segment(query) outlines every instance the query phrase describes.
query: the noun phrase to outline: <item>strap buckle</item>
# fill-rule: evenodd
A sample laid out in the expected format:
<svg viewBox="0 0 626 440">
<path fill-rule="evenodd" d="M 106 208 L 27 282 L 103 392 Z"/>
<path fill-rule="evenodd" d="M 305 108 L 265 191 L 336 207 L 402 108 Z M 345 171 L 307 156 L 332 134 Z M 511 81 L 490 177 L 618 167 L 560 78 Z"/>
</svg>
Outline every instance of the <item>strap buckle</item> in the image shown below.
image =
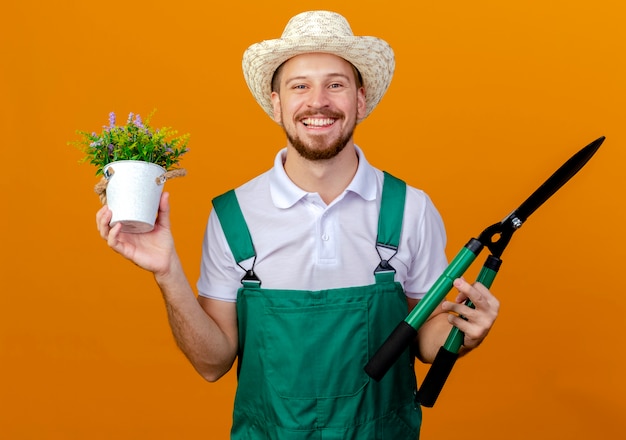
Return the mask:
<svg viewBox="0 0 626 440">
<path fill-rule="evenodd" d="M 260 287 L 261 283 L 261 281 L 256 274 L 253 269 L 249 269 L 241 279 L 241 283 L 244 285 L 251 285 L 255 287 Z"/>
</svg>

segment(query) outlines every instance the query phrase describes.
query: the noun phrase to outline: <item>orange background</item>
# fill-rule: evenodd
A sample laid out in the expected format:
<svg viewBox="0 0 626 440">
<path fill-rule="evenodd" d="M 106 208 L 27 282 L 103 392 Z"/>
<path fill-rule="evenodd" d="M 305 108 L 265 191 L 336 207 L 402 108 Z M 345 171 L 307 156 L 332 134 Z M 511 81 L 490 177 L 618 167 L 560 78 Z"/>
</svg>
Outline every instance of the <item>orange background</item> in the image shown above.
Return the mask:
<svg viewBox="0 0 626 440">
<path fill-rule="evenodd" d="M 0 270 L 0 437 L 8 439 L 48 439 L 227 438 L 236 379 L 232 373 L 214 385 L 202 381 L 175 346 L 168 327 L 162 299 L 151 277 L 109 250 L 96 233 L 94 215 L 100 204 L 93 190 L 95 168 L 78 162 L 81 154 L 67 144 L 77 129 L 99 131 L 113 110 L 121 122 L 130 111 L 144 115 L 158 107 L 153 123 L 191 133 L 190 152 L 182 162 L 189 176 L 169 182 L 178 250 L 193 285 L 198 276 L 201 240 L 212 197 L 270 168 L 276 150 L 284 145 L 283 132 L 259 109 L 246 88 L 239 63 L 243 52 L 250 43 L 279 36 L 288 18 L 305 8 L 300 2 L 100 1 L 18 1 L 4 4 L 0 32 L 0 124 L 3 164 L 0 176 L 2 252 Z M 347 16 L 356 34 L 382 36 L 396 49 L 397 73 L 379 108 L 357 129 L 356 138 L 372 163 L 429 192 L 448 225 L 450 257 L 486 226 L 502 219 L 573 153 L 602 134 L 608 138 L 591 162 L 518 231 L 503 257 L 504 263 L 492 289 L 502 301 L 501 315 L 485 345 L 458 364 L 434 408 L 424 410 L 423 439 L 615 438 L 625 432 L 624 305 L 621 277 L 624 257 L 624 188 L 626 6 L 616 0 L 570 1 L 381 2 L 365 0 L 349 2 L 316 2 L 312 8 L 333 9 Z"/>
</svg>

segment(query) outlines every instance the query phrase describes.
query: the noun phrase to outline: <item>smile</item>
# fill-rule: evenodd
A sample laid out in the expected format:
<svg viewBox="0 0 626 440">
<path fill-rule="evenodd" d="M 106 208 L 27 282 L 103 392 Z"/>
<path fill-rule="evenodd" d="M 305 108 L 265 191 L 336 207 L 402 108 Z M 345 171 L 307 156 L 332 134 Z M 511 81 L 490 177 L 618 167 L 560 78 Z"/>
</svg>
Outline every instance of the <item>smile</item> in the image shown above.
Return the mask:
<svg viewBox="0 0 626 440">
<path fill-rule="evenodd" d="M 305 126 L 321 127 L 325 127 L 333 125 L 335 123 L 336 119 L 330 118 L 306 118 L 301 121 Z"/>
</svg>

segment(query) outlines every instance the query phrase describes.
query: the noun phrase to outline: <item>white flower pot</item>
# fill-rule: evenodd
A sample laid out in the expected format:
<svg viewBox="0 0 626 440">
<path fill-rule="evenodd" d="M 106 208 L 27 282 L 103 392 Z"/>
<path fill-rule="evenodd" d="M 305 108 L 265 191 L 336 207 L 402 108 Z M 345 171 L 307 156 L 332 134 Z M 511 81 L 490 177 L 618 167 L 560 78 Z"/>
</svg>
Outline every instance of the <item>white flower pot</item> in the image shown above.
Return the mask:
<svg viewBox="0 0 626 440">
<path fill-rule="evenodd" d="M 165 169 L 155 164 L 142 161 L 124 160 L 110 163 L 103 168 L 104 175 L 107 180 L 106 194 L 107 204 L 112 212 L 111 227 L 118 223 L 122 223 L 122 232 L 141 233 L 153 230 L 163 189 Z"/>
</svg>

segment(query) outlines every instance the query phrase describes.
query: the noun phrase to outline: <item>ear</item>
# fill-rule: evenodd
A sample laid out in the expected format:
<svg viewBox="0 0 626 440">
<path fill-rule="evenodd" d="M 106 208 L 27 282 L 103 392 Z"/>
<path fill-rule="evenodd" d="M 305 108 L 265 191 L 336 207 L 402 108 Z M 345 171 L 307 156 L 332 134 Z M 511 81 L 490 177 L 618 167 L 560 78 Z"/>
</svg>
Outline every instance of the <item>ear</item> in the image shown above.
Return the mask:
<svg viewBox="0 0 626 440">
<path fill-rule="evenodd" d="M 272 92 L 271 97 L 271 99 L 273 107 L 273 117 L 274 121 L 280 124 L 282 123 L 282 114 L 281 110 L 280 97 L 278 93 L 276 92 Z"/>
<path fill-rule="evenodd" d="M 365 117 L 367 108 L 365 87 L 360 87 L 357 92 L 357 120 L 361 120 Z"/>
</svg>

